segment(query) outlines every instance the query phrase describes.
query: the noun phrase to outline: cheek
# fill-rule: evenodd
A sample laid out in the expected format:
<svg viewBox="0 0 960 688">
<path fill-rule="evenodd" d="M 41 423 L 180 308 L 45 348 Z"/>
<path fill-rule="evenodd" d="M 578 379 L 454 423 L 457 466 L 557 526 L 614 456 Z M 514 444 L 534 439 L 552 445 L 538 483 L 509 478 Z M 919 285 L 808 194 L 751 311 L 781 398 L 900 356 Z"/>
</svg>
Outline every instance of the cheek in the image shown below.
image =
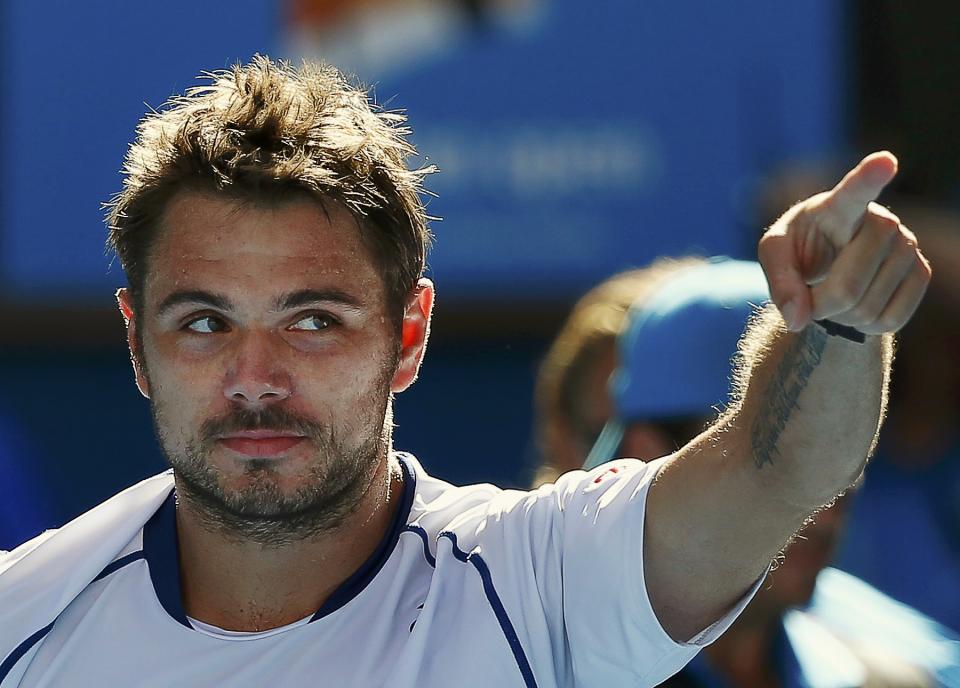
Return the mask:
<svg viewBox="0 0 960 688">
<path fill-rule="evenodd" d="M 166 401 L 168 405 L 179 406 L 190 406 L 194 400 L 209 397 L 222 382 L 224 369 L 223 364 L 210 357 L 203 357 L 177 352 L 172 353 L 168 350 L 160 349 L 147 352 L 146 369 L 152 395 Z"/>
<path fill-rule="evenodd" d="M 363 359 L 350 356 L 330 356 L 310 357 L 290 366 L 289 373 L 294 398 L 307 399 L 332 409 L 335 414 L 338 407 L 346 409 L 360 409 L 370 406 L 380 395 L 389 393 L 389 384 L 395 368 L 389 365 L 390 361 L 378 356 L 371 355 Z"/>
<path fill-rule="evenodd" d="M 204 414 L 209 414 L 219 395 L 218 374 L 199 365 L 191 365 L 181 361 L 159 356 L 155 352 L 146 359 L 145 370 L 149 384 L 151 401 L 159 415 L 159 421 L 171 439 L 182 433 L 189 433 L 188 428 L 201 424 L 206 418 Z M 174 432 L 178 428 L 182 428 L 181 432 Z"/>
</svg>

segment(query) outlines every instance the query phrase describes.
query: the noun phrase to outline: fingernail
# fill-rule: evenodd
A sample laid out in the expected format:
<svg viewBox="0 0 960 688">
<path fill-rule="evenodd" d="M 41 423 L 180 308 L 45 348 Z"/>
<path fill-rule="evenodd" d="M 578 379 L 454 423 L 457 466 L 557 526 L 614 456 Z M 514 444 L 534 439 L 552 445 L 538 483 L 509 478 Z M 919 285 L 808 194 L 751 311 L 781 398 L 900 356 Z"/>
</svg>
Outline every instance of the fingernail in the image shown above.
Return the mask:
<svg viewBox="0 0 960 688">
<path fill-rule="evenodd" d="M 797 307 L 795 301 L 789 301 L 780 308 L 782 316 L 789 331 L 797 331 Z"/>
</svg>

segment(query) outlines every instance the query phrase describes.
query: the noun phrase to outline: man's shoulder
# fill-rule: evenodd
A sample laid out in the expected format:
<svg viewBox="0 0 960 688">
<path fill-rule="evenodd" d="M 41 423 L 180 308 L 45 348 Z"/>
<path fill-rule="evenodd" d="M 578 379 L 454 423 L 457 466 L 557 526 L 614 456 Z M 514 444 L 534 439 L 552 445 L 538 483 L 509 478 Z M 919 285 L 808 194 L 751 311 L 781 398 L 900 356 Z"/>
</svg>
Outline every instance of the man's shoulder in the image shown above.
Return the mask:
<svg viewBox="0 0 960 688">
<path fill-rule="evenodd" d="M 71 521 L 58 530 L 49 531 L 12 551 L 0 560 L 0 609 L 4 609 L 4 623 L 0 625 L 0 656 L 8 656 L 27 639 L 36 638 L 39 629 L 48 629 L 68 605 L 120 555 L 139 534 L 143 526 L 169 494 L 173 486 L 172 475 L 162 474 L 141 482 L 111 498 Z"/>
<path fill-rule="evenodd" d="M 0 550 L 0 573 L 13 564 L 18 560 L 32 551 L 56 533 L 58 529 L 50 529 L 25 542 L 13 549 L 8 551 L 4 551 Z"/>
<path fill-rule="evenodd" d="M 399 457 L 411 473 L 415 483 L 415 492 L 405 529 L 419 532 L 430 540 L 445 535 L 454 535 L 465 543 L 479 541 L 482 533 L 509 530 L 530 530 L 542 533 L 558 525 L 566 512 L 572 509 L 578 513 L 593 508 L 616 509 L 615 503 L 630 501 L 610 499 L 617 492 L 633 493 L 639 484 L 651 482 L 660 463 L 647 464 L 633 459 L 623 459 L 606 464 L 590 471 L 572 471 L 559 477 L 557 481 L 528 490 L 502 488 L 486 483 L 458 486 L 430 476 L 412 456 L 399 453 Z"/>
<path fill-rule="evenodd" d="M 172 473 L 166 472 L 146 479 L 124 490 L 73 519 L 62 527 L 49 530 L 7 552 L 0 553 L 0 580 L 6 580 L 11 575 L 22 576 L 14 572 L 39 567 L 63 566 L 62 578 L 70 577 L 80 559 L 102 559 L 106 565 L 139 531 L 173 487 Z"/>
<path fill-rule="evenodd" d="M 437 533 L 448 528 L 454 523 L 468 514 L 474 516 L 481 514 L 489 504 L 505 491 L 489 483 L 456 485 L 430 475 L 413 455 L 403 453 L 397 454 L 413 479 L 414 494 L 407 522 L 409 527 L 419 527 Z"/>
</svg>

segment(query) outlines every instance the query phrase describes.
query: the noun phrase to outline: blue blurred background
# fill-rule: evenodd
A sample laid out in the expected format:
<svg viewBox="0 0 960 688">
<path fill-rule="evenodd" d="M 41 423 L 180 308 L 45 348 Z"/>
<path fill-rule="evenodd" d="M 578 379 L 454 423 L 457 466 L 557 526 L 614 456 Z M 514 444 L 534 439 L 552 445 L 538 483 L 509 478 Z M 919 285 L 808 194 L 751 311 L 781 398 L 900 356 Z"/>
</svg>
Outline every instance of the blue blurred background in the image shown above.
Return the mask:
<svg viewBox="0 0 960 688">
<path fill-rule="evenodd" d="M 691 253 L 752 258 L 757 237 L 772 213 L 808 194 L 875 147 L 897 151 L 905 173 L 892 191 L 911 203 L 937 209 L 946 265 L 955 265 L 953 215 L 958 197 L 957 95 L 956 9 L 909 12 L 891 2 L 724 3 L 608 0 L 585 3 L 551 0 L 220 0 L 153 3 L 8 0 L 0 5 L 0 469 L 0 549 L 64 521 L 165 465 L 153 438 L 148 406 L 135 389 L 112 292 L 124 283 L 119 264 L 104 252 L 101 203 L 119 188 L 121 159 L 142 113 L 192 85 L 199 71 L 225 68 L 258 52 L 289 58 L 326 57 L 371 86 L 378 103 L 407 112 L 423 159 L 442 168 L 430 183 L 437 241 L 429 266 L 439 291 L 435 327 L 420 381 L 396 401 L 396 446 L 416 453 L 429 471 L 456 482 L 490 481 L 507 486 L 526 485 L 536 462 L 531 433 L 532 388 L 538 361 L 574 298 L 616 270 L 645 264 L 658 255 Z M 935 339 L 957 310 L 946 295 L 929 331 Z M 957 367 L 951 338 L 942 343 L 937 372 Z M 944 555 L 959 568 L 960 524 Z M 953 476 L 959 476 L 953 435 L 943 440 Z M 942 391 L 956 410 L 956 389 Z"/>
</svg>

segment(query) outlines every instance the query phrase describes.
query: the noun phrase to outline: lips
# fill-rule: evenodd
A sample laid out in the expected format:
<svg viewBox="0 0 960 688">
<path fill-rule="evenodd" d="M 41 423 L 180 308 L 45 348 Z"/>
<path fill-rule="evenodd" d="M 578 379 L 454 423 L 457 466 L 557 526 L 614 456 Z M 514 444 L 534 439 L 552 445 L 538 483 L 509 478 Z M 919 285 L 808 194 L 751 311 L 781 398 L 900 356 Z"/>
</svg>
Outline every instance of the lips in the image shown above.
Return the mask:
<svg viewBox="0 0 960 688">
<path fill-rule="evenodd" d="M 218 442 L 228 449 L 247 456 L 261 458 L 266 457 L 279 456 L 292 449 L 306 439 L 302 436 L 296 435 L 279 434 L 274 431 L 249 431 L 230 435 L 219 438 Z"/>
</svg>

